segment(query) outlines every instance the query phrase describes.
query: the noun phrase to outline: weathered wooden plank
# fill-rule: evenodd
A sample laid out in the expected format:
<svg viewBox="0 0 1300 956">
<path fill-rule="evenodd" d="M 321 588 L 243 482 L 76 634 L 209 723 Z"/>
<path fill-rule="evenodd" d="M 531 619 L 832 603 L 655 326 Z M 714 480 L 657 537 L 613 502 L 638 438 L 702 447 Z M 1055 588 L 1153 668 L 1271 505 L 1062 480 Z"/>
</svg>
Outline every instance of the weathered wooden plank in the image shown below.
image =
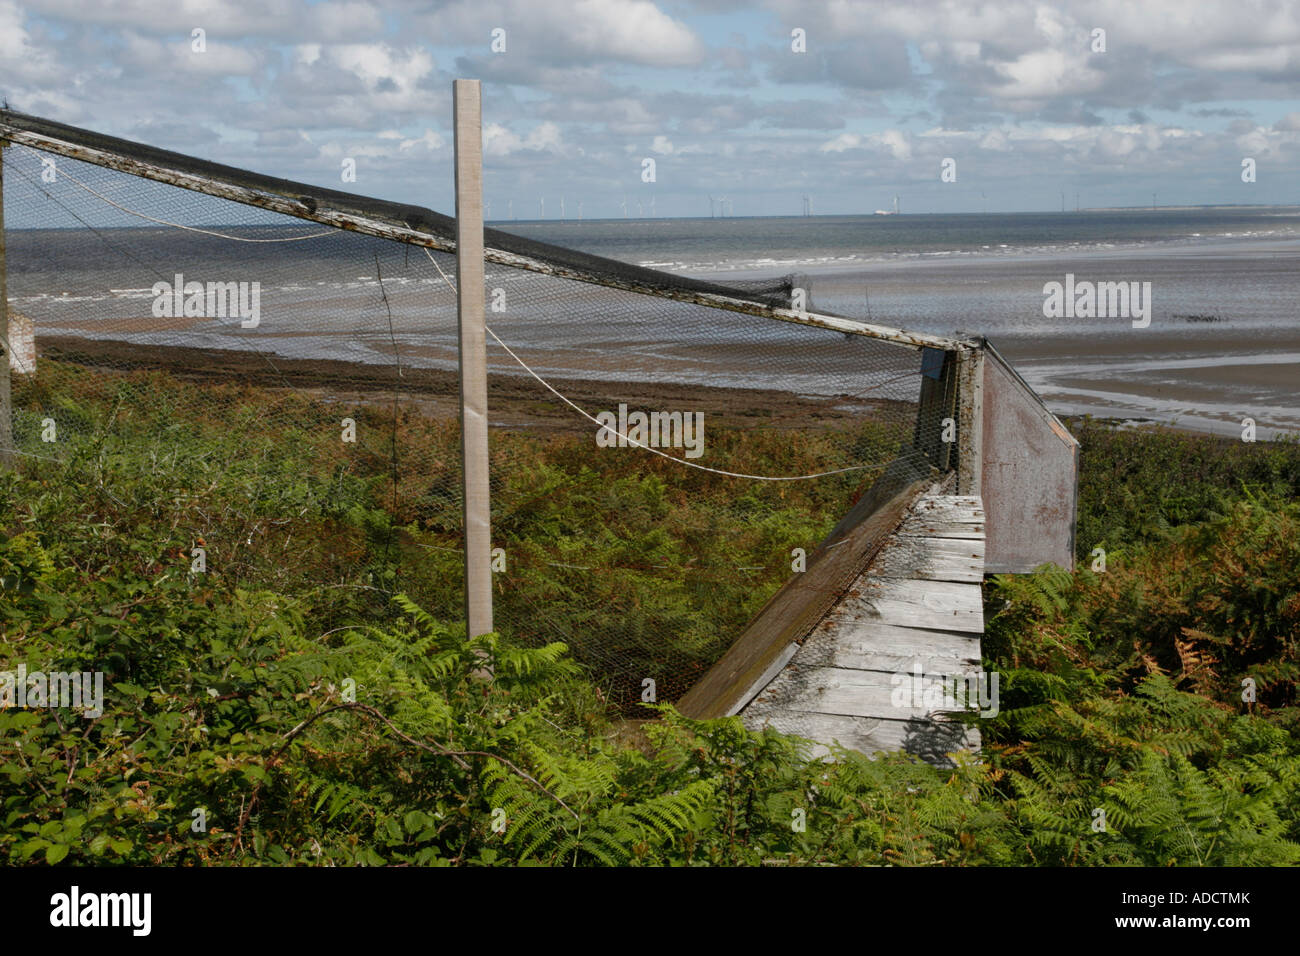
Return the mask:
<svg viewBox="0 0 1300 956">
<path fill-rule="evenodd" d="M 985 531 L 985 512 L 978 496 L 930 496 L 920 501 L 898 528 L 899 535 L 947 538 L 983 538 Z"/>
<path fill-rule="evenodd" d="M 981 661 L 978 642 L 973 643 L 960 657 L 928 647 L 919 647 L 907 654 L 882 654 L 863 649 L 870 645 L 858 643 L 846 645 L 836 645 L 829 657 L 829 664 L 841 668 L 892 673 L 909 671 L 916 666 L 928 673 L 963 671 L 979 668 Z"/>
<path fill-rule="evenodd" d="M 978 583 L 983 580 L 985 541 L 977 538 L 934 538 L 915 536 L 895 535 L 873 563 L 869 573 L 875 578 L 902 578 L 957 582 Z"/>
<path fill-rule="evenodd" d="M 829 616 L 800 646 L 794 663 L 797 668 L 833 667 L 888 672 L 909 672 L 918 665 L 925 671 L 936 673 L 965 672 L 980 668 L 980 638 L 973 634 L 840 621 Z"/>
<path fill-rule="evenodd" d="M 828 612 L 852 581 L 864 570 L 908 508 L 932 484 L 928 478 L 909 481 L 903 473 L 883 476 L 841 521 L 809 559 L 807 570 L 791 577 L 763 607 L 732 646 L 676 704 L 680 712 L 698 720 L 731 714 L 739 702 L 750 698 L 775 659 L 793 642 L 802 640 Z"/>
<path fill-rule="evenodd" d="M 464 543 L 467 634 L 473 638 L 493 632 L 487 381 L 483 247 L 481 93 L 478 80 L 457 79 L 453 81 L 453 108 L 457 250 L 457 290 Z"/>
<path fill-rule="evenodd" d="M 941 764 L 947 751 L 979 747 L 979 733 L 936 716 L 942 712 L 979 707 L 977 686 L 984 688 L 979 637 L 983 630 L 982 581 L 984 556 L 983 513 L 979 497 L 930 494 L 917 498 L 901 525 L 920 533 L 893 533 L 855 584 L 806 639 L 790 663 L 758 693 L 741 713 L 748 727 L 768 726 L 821 741 L 823 752 L 832 740 L 859 751 L 906 750 Z"/>
<path fill-rule="evenodd" d="M 970 508 L 982 511 L 982 499 L 978 494 L 946 493 L 944 494 L 930 494 L 921 499 L 914 510 L 918 511 L 933 510 L 941 510 L 947 508 Z"/>
<path fill-rule="evenodd" d="M 5 241 L 3 199 L 3 186 L 4 142 L 0 139 L 0 350 L 3 354 L 0 358 L 0 466 L 12 467 L 14 463 L 12 424 L 10 332 L 8 316 L 8 301 L 6 285 Z"/>
<path fill-rule="evenodd" d="M 990 573 L 1027 572 L 1047 561 L 1068 569 L 1073 569 L 1079 444 L 1009 364 L 990 345 L 984 367 L 985 405 L 983 436 L 984 477 L 981 491 L 987 502 L 988 567 Z"/>
<path fill-rule="evenodd" d="M 756 697 L 751 707 L 754 712 L 791 710 L 825 714 L 899 720 L 928 719 L 938 712 L 964 709 L 967 675 L 979 675 L 978 666 L 964 672 L 955 668 L 946 673 L 900 671 L 895 673 L 829 667 L 794 668 L 784 672 Z"/>
<path fill-rule="evenodd" d="M 944 631 L 957 631 L 979 634 L 983 631 L 982 596 L 979 586 L 959 583 L 867 578 L 858 585 L 841 607 L 846 619 Z"/>
<path fill-rule="evenodd" d="M 984 420 L 983 409 L 984 349 L 971 349 L 960 354 L 957 393 L 958 423 L 958 492 L 963 495 L 981 495 Z"/>
<path fill-rule="evenodd" d="M 906 656 L 921 648 L 932 654 L 960 659 L 979 656 L 980 636 L 972 633 L 900 626 L 871 621 L 855 620 L 846 615 L 841 619 L 837 610 L 837 616 L 828 619 L 819 630 L 819 636 L 829 631 L 833 636 L 834 643 L 848 651 L 856 650 L 863 654 Z"/>
<path fill-rule="evenodd" d="M 829 754 L 828 743 L 837 742 L 843 747 L 871 755 L 881 752 L 909 752 L 940 764 L 951 765 L 951 761 L 944 759 L 947 754 L 978 749 L 982 743 L 978 727 L 968 727 L 958 722 L 913 721 L 828 715 L 790 711 L 780 711 L 745 719 L 745 725 L 757 731 L 768 725 L 778 731 L 820 741 L 823 745 L 814 749 L 814 756 L 823 757 Z"/>
</svg>

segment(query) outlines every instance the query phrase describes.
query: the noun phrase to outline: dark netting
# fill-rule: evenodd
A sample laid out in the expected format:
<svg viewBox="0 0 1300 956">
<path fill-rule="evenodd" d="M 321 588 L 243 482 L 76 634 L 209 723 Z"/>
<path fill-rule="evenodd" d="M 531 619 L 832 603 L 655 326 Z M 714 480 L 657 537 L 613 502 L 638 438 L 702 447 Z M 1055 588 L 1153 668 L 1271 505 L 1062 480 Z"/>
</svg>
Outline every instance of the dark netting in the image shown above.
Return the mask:
<svg viewBox="0 0 1300 956">
<path fill-rule="evenodd" d="M 9 298 L 15 329 L 30 321 L 38 353 L 36 367 L 13 375 L 13 444 L 23 465 L 69 485 L 91 528 L 109 524 L 189 563 L 201 547 L 212 586 L 312 593 L 312 623 L 318 636 L 393 613 L 392 595 L 403 591 L 448 624 L 463 626 L 463 573 L 455 257 L 448 252 L 331 227 L 17 145 L 3 150 Z M 644 293 L 647 288 L 702 291 L 787 306 L 802 280 L 786 277 L 742 290 L 658 272 L 489 231 L 489 245 L 585 275 L 585 282 L 489 261 L 486 275 L 495 625 L 504 635 L 531 643 L 564 640 L 625 713 L 649 695 L 675 701 L 700 677 L 862 497 L 947 466 L 941 419 L 956 415 L 943 353 Z M 4 122 L 263 192 L 302 196 L 304 187 L 6 113 Z M 310 201 L 454 237 L 454 220 L 423 210 L 314 189 Z M 114 479 L 133 469 L 148 473 L 130 501 L 115 492 Z M 849 576 L 809 598 L 829 604 Z M 203 284 L 192 310 L 189 283 Z"/>
<path fill-rule="evenodd" d="M 104 488 L 104 510 L 126 535 L 162 534 L 151 522 L 165 509 L 149 501 L 114 502 L 113 476 L 129 465 L 149 464 L 148 488 L 160 501 L 193 500 L 163 549 L 202 547 L 209 582 L 286 591 L 313 582 L 328 597 L 318 618 L 322 632 L 358 614 L 383 613 L 393 592 L 404 588 L 455 619 L 460 616 L 460 466 L 455 367 L 455 311 L 429 305 L 443 281 L 423 249 L 303 221 L 59 157 L 51 182 L 42 178 L 44 153 L 16 146 L 3 150 L 10 331 L 25 321 L 34 325 L 38 355 L 34 374 L 13 374 L 13 439 L 20 459 L 67 482 Z M 201 283 L 203 315 L 191 315 L 157 284 L 173 287 Z M 417 545 L 400 526 L 417 518 L 430 529 Z M 435 587 L 424 577 L 428 554 L 448 554 L 437 566 Z M 148 223 L 110 204 L 196 230 Z M 432 363 L 423 356 L 448 340 L 453 351 Z M 208 302 L 208 283 L 221 284 L 219 301 Z M 455 257 L 434 252 L 451 269 Z"/>
</svg>

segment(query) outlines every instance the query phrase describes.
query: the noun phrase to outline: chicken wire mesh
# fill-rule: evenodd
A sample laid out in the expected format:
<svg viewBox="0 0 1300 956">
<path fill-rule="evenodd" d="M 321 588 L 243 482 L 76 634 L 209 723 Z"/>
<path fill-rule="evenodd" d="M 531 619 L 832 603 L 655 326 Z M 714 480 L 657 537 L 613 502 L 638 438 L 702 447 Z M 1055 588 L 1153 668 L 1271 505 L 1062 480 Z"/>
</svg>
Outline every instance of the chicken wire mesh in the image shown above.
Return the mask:
<svg viewBox="0 0 1300 956">
<path fill-rule="evenodd" d="M 65 485 L 92 528 L 110 525 L 202 573 L 208 587 L 283 590 L 311 581 L 316 635 L 389 615 L 392 595 L 402 591 L 447 623 L 462 620 L 464 595 L 454 254 L 340 229 L 17 145 L 2 150 L 11 333 L 33 330 L 36 362 L 12 375 L 12 449 L 21 464 Z M 780 586 L 796 578 L 832 527 L 888 468 L 927 472 L 936 454 L 924 450 L 950 407 L 932 401 L 919 421 L 922 382 L 939 374 L 936 354 L 875 339 L 629 291 L 625 279 L 687 289 L 691 280 L 610 263 L 607 286 L 491 263 L 487 280 L 494 616 L 498 632 L 525 643 L 565 642 L 615 706 L 632 715 L 643 700 L 675 701 L 710 667 Z M 783 306 L 802 280 L 787 277 L 723 291 Z M 132 501 L 115 498 L 115 476 L 147 472 Z M 560 248 L 551 261 L 589 266 L 599 260 Z"/>
</svg>

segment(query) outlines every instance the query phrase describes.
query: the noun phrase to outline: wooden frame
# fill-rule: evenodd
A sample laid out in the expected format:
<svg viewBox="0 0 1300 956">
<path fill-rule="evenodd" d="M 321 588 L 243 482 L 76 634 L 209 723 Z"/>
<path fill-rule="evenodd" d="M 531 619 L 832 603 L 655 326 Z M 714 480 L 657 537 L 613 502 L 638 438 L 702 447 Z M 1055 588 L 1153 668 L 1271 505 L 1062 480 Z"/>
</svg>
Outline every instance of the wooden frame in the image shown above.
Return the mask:
<svg viewBox="0 0 1300 956">
<path fill-rule="evenodd" d="M 86 146 L 9 125 L 0 120 L 0 136 L 15 143 L 174 186 L 351 231 L 453 253 L 457 243 L 426 232 L 311 201 L 287 192 L 280 193 L 243 187 Z M 528 257 L 489 247 L 483 253 L 488 262 L 582 282 L 845 333 L 877 339 L 913 349 L 932 348 L 947 350 L 971 346 L 970 342 L 924 333 L 910 332 L 834 316 L 797 310 L 776 308 L 723 295 L 678 289 L 667 289 L 574 268 L 560 267 Z"/>
<path fill-rule="evenodd" d="M 493 631 L 489 470 L 484 260 L 483 249 L 481 92 L 479 80 L 456 79 L 453 83 L 455 148 L 456 229 L 459 374 L 461 403 L 461 432 L 467 636 L 471 639 Z"/>
<path fill-rule="evenodd" d="M 3 166 L 5 142 L 0 139 L 0 466 L 12 467 L 14 461 L 12 423 L 12 411 L 8 306 L 6 275 L 3 194 Z"/>
</svg>

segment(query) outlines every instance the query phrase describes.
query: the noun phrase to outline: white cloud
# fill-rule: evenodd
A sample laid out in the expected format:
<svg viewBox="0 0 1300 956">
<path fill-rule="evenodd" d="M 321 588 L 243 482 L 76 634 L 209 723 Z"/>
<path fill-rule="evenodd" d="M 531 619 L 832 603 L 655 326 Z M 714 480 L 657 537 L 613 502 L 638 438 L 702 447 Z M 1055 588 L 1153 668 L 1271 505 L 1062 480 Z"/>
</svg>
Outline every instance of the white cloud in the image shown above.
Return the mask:
<svg viewBox="0 0 1300 956">
<path fill-rule="evenodd" d="M 869 141 L 874 145 L 888 150 L 896 160 L 906 161 L 912 158 L 912 148 L 907 134 L 897 130 L 888 130 L 881 133 L 870 136 Z"/>
<path fill-rule="evenodd" d="M 405 151 L 422 144 L 430 152 L 441 149 L 444 144 L 444 138 L 431 129 L 426 129 L 422 135 L 416 138 L 403 139 L 399 148 Z"/>
<path fill-rule="evenodd" d="M 1059 50 L 1048 49 L 1027 53 L 1010 62 L 994 64 L 1003 80 L 997 89 L 998 95 L 1009 100 L 1040 100 L 1066 96 L 1077 96 L 1096 90 L 1101 84 L 1103 77 L 1088 66 L 1082 53 L 1069 53 Z"/>
<path fill-rule="evenodd" d="M 56 66 L 54 59 L 50 52 L 35 45 L 24 25 L 23 10 L 12 0 L 0 0 L 0 66 L 10 78 L 36 82 L 53 79 Z"/>
<path fill-rule="evenodd" d="M 546 122 L 539 125 L 522 138 L 502 125 L 495 123 L 488 123 L 483 130 L 484 155 L 502 158 L 521 151 L 560 151 L 562 147 L 560 128 L 554 123 Z"/>
<path fill-rule="evenodd" d="M 540 65 L 561 61 L 567 64 L 613 61 L 661 67 L 681 67 L 701 64 L 709 54 L 706 44 L 681 20 L 675 19 L 648 0 L 480 0 L 456 0 L 429 13 L 426 21 L 431 31 L 460 43 L 479 44 L 487 51 L 491 28 L 499 27 L 506 29 L 507 55 Z"/>
<path fill-rule="evenodd" d="M 434 63 L 432 55 L 425 49 L 396 50 L 385 43 L 370 43 L 366 44 L 342 44 L 328 48 L 328 59 L 342 68 L 356 75 L 370 90 L 389 80 L 400 91 L 411 91 L 419 81 L 433 71 Z"/>
<path fill-rule="evenodd" d="M 897 160 L 909 160 L 912 156 L 912 148 L 908 134 L 898 130 L 891 130 L 870 134 L 864 137 L 854 133 L 842 133 L 818 147 L 819 151 L 826 153 L 837 153 L 860 148 L 869 148 L 888 152 Z"/>
<path fill-rule="evenodd" d="M 704 45 L 685 24 L 671 18 L 649 0 L 576 0 L 567 24 L 577 45 L 590 52 L 657 66 L 684 66 L 698 63 L 706 53 Z"/>
<path fill-rule="evenodd" d="M 855 149 L 861 147 L 862 139 L 859 135 L 851 133 L 842 133 L 818 147 L 821 152 L 843 152 L 850 149 Z"/>
<path fill-rule="evenodd" d="M 206 38 L 204 52 L 193 51 L 188 33 L 178 40 L 167 42 L 132 31 L 124 31 L 122 38 L 129 62 L 136 65 L 136 69 L 148 70 L 165 77 L 178 73 L 206 76 L 254 76 L 260 72 L 262 64 L 261 58 L 249 49 L 231 44 L 210 35 Z"/>
</svg>

